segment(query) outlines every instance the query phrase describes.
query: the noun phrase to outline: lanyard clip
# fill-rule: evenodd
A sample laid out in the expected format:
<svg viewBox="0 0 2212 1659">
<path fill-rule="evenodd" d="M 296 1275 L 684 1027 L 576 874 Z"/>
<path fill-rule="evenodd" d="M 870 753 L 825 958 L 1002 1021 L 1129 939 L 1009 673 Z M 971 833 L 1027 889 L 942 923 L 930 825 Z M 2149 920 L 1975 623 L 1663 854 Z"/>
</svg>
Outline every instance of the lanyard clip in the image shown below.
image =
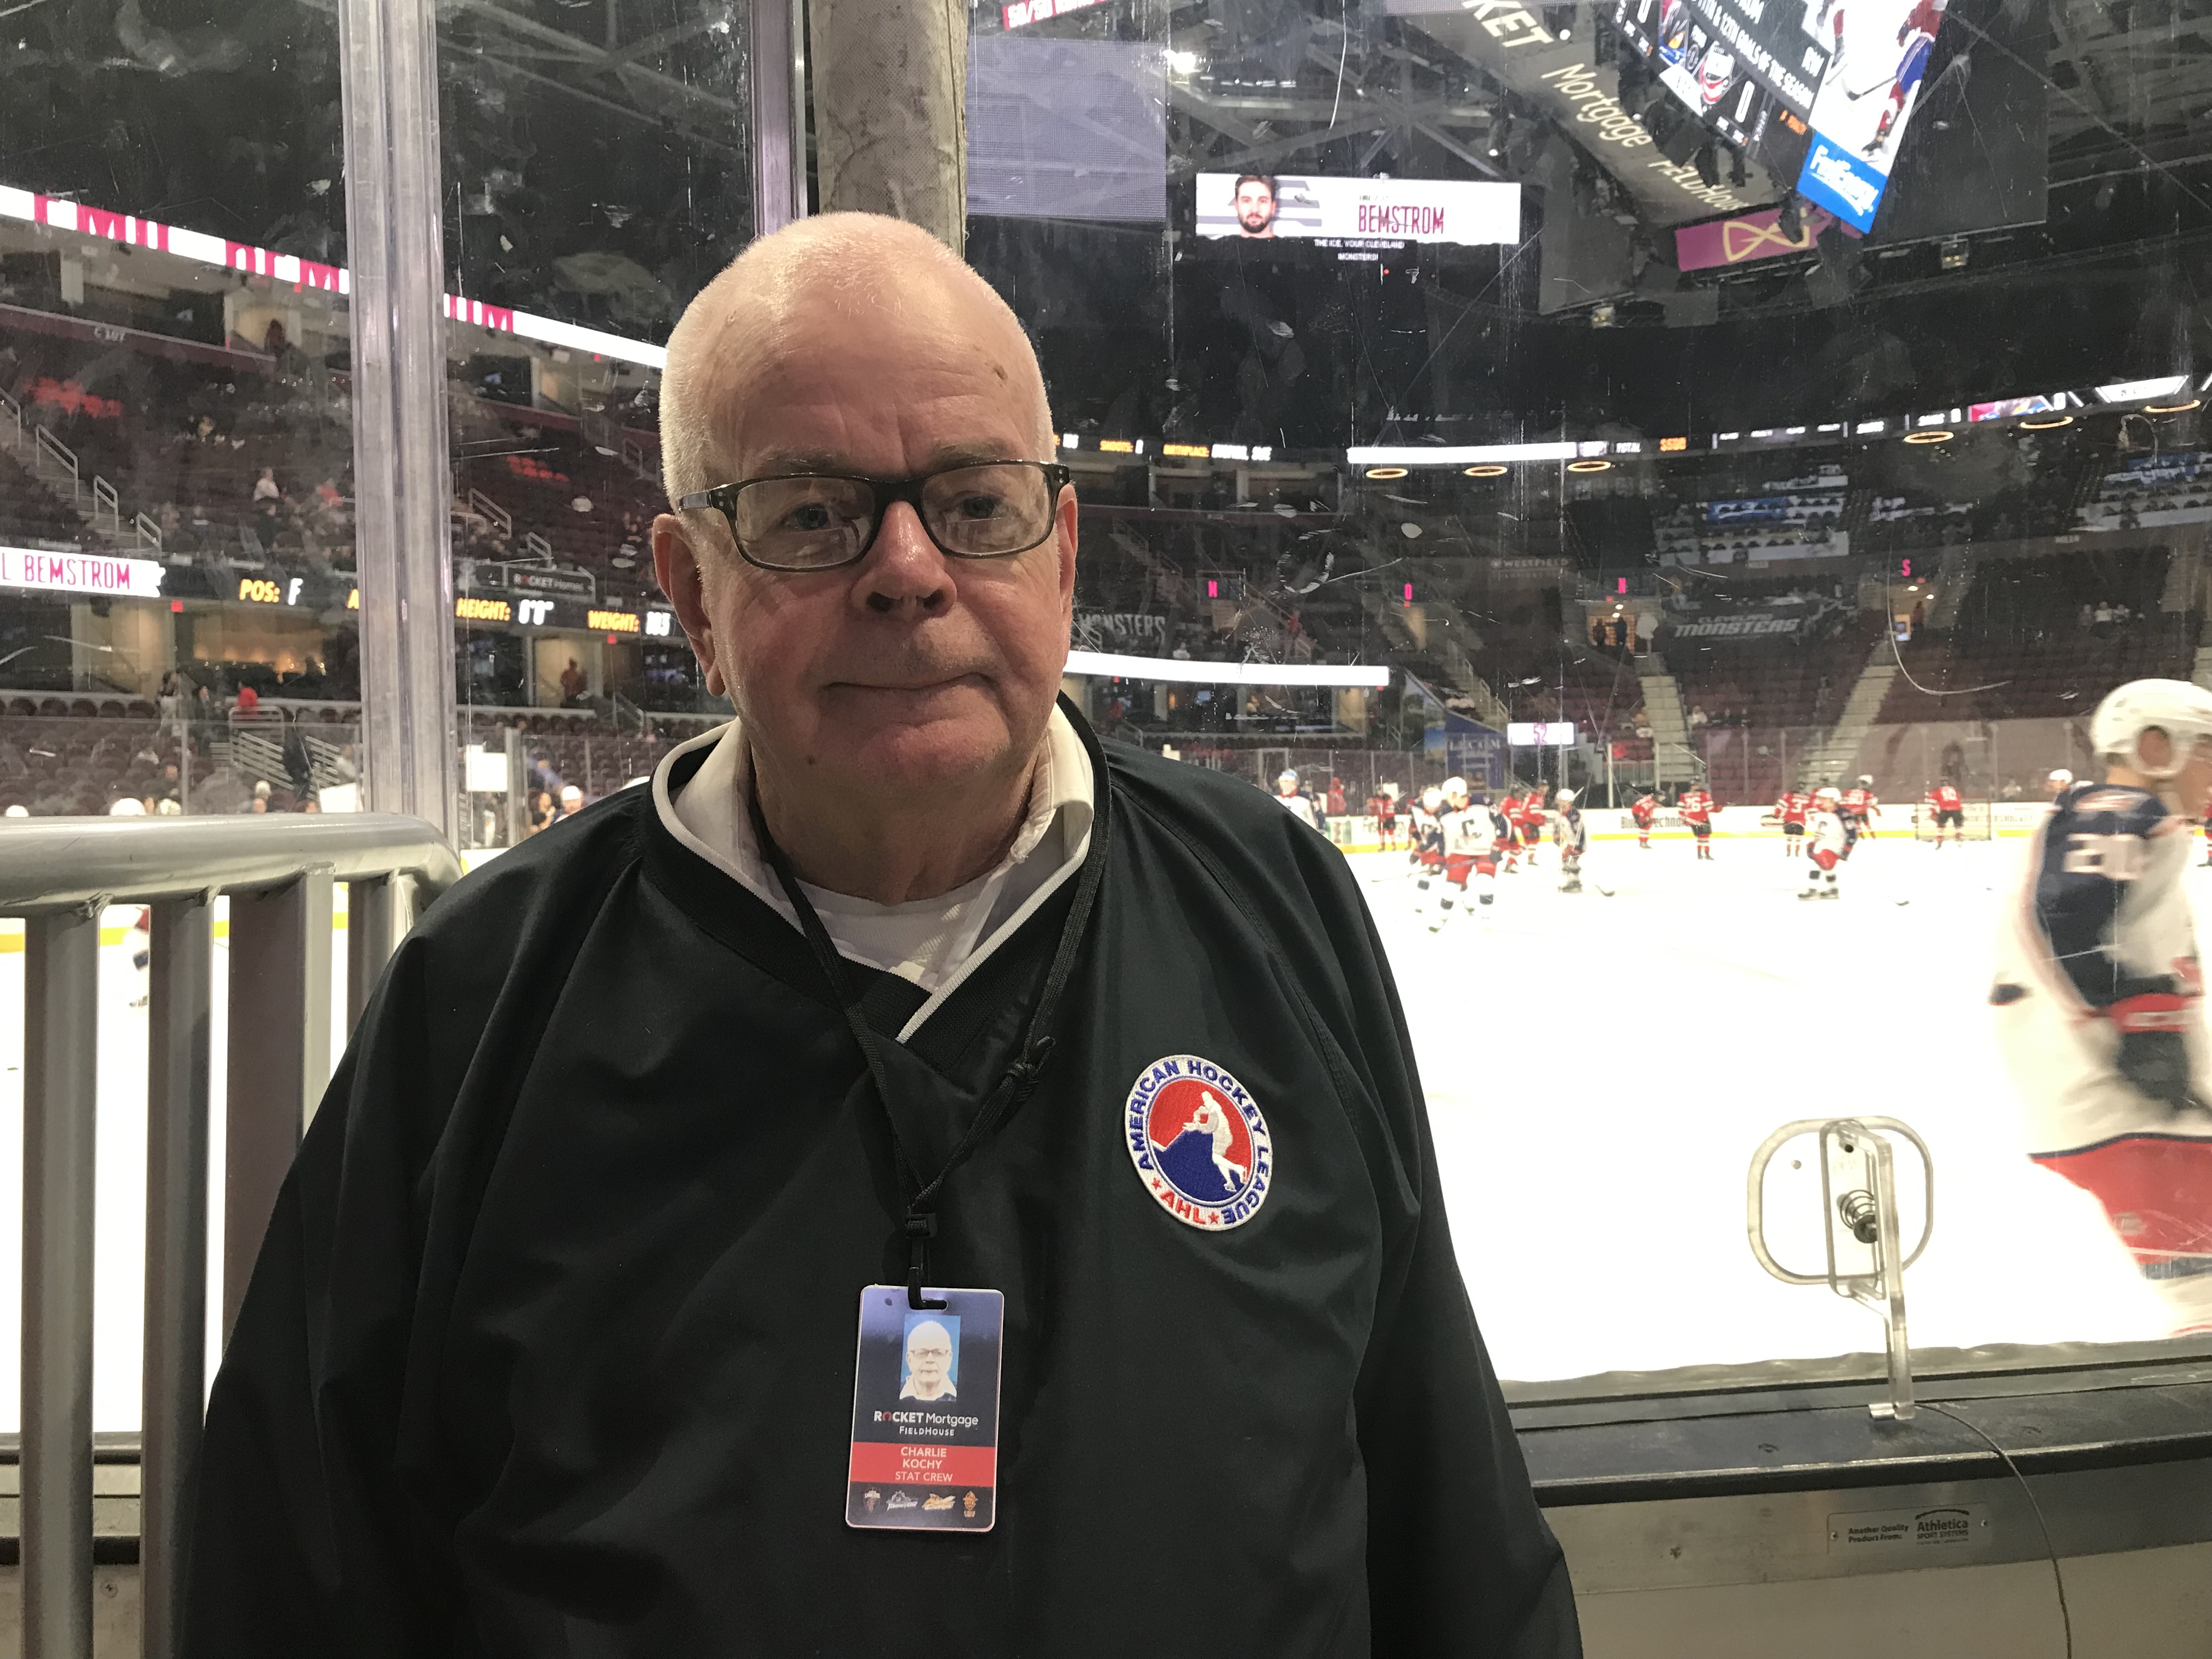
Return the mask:
<svg viewBox="0 0 2212 1659">
<path fill-rule="evenodd" d="M 928 1242 L 937 1235 L 937 1219 L 933 1213 L 909 1212 L 902 1224 L 909 1249 L 908 1285 L 909 1308 L 915 1310 L 942 1310 L 948 1304 L 944 1301 L 926 1298 L 923 1288 L 927 1273 Z"/>
</svg>

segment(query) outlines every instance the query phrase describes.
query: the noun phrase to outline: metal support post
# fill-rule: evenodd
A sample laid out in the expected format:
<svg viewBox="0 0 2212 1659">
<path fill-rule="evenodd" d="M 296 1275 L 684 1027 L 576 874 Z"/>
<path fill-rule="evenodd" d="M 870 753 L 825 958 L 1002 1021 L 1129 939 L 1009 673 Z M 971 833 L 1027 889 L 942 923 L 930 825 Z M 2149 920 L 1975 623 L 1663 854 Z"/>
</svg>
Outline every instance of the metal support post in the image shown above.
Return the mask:
<svg viewBox="0 0 2212 1659">
<path fill-rule="evenodd" d="M 331 876 L 325 866 L 266 892 L 233 895 L 230 902 L 230 967 L 222 1308 L 223 1340 L 232 1330 L 279 1192 L 305 1127 L 327 1084 L 330 1070 Z"/>
<path fill-rule="evenodd" d="M 340 0 L 338 10 L 350 270 L 359 618 L 363 705 L 363 793 L 369 811 L 413 814 L 453 840 L 455 823 L 453 598 L 449 554 L 449 467 L 436 52 L 432 0 Z"/>
<path fill-rule="evenodd" d="M 99 905 L 91 903 L 27 919 L 26 961 L 21 1325 L 21 1535 L 23 1651 L 46 1659 L 92 1659 L 93 1455 L 92 1420 Z"/>
<path fill-rule="evenodd" d="M 142 1652 L 147 1659 L 173 1659 L 180 1633 L 179 1567 L 184 1559 L 185 1474 L 196 1462 L 204 1413 L 212 982 L 212 906 L 205 896 L 155 905 L 150 930 L 150 1030 L 141 1457 Z"/>
<path fill-rule="evenodd" d="M 394 877 L 382 875 L 356 879 L 348 884 L 348 1036 L 357 1029 L 383 968 L 393 951 L 398 935 L 393 915 L 398 896 Z"/>
<path fill-rule="evenodd" d="M 753 0 L 750 19 L 751 38 L 755 234 L 763 237 L 808 214 L 806 121 L 806 70 L 805 0 Z"/>
<path fill-rule="evenodd" d="M 817 172 L 824 210 L 854 210 L 888 215 L 920 225 L 957 253 L 964 253 L 966 212 L 965 106 L 970 9 L 964 0 L 811 0 L 807 9 L 812 62 Z"/>
<path fill-rule="evenodd" d="M 520 727 L 510 725 L 502 730 L 507 775 L 506 846 L 511 848 L 519 845 L 527 834 L 530 805 L 526 757 Z"/>
</svg>

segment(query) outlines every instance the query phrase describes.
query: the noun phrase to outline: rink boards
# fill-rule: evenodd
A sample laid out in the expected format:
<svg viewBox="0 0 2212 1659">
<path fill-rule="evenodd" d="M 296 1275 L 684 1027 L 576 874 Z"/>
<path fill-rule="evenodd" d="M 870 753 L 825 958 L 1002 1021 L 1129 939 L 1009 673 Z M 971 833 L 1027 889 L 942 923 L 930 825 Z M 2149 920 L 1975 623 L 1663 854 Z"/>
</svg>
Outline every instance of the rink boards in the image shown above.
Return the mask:
<svg viewBox="0 0 2212 1659">
<path fill-rule="evenodd" d="M 1778 1124 L 1826 1112 L 1889 1114 L 1910 1122 L 1936 1149 L 1938 1222 L 1933 1243 L 1906 1279 L 1915 1343 L 1941 1345 L 2154 1338 L 2166 1319 L 2092 1200 L 2027 1160 L 1986 1006 L 1996 912 L 2023 849 L 2016 841 L 1935 847 L 1902 834 L 1860 845 L 1834 903 L 1797 901 L 1806 867 L 1770 836 L 1723 839 L 1706 862 L 1680 842 L 1601 842 L 1587 855 L 1583 893 L 1559 894 L 1555 848 L 1496 883 L 1496 904 L 1430 933 L 1402 853 L 1350 857 L 1391 963 L 1413 1035 L 1458 1258 L 1500 1374 L 1522 1380 L 1862 1351 L 1879 1345 L 1878 1321 L 1826 1291 L 1783 1286 L 1759 1268 L 1744 1242 L 1745 1170 L 1753 1148 Z M 137 1423 L 148 1025 L 129 908 L 105 918 L 101 969 L 95 1424 L 105 1431 Z M 17 1339 L 23 953 L 15 933 L 0 964 L 0 1351 Z M 1817 1193 L 1794 1189 L 1785 1149 L 1769 1196 L 1778 1249 L 1818 1263 Z M 227 949 L 219 938 L 213 1050 L 221 1066 L 226 1024 Z M 16 1423 L 16 1368 L 0 1366 L 0 1432 Z M 332 963 L 333 1031 L 343 1031 L 345 951 Z M 1114 1103 L 1099 1103 L 1098 1133 L 1115 1133 Z M 212 1168 L 223 1167 L 221 1113 L 216 1115 Z"/>
</svg>

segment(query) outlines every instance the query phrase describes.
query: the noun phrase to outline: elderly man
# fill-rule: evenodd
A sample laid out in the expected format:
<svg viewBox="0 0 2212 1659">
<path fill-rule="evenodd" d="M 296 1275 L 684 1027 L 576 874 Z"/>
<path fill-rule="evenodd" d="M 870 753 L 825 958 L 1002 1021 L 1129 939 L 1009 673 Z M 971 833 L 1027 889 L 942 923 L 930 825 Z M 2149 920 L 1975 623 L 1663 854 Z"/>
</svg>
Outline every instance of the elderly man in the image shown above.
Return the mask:
<svg viewBox="0 0 2212 1659">
<path fill-rule="evenodd" d="M 1577 1651 L 1574 1606 L 1459 1280 L 1409 1041 L 1356 884 L 1327 841 L 1242 783 L 1097 740 L 1057 690 L 1068 647 L 1078 517 L 1036 363 L 1016 319 L 983 283 L 917 229 L 843 214 L 805 222 L 757 243 L 694 301 L 672 338 L 662 409 L 671 513 L 653 530 L 657 574 L 732 724 L 672 751 L 655 774 L 481 870 L 434 908 L 394 957 L 287 1182 L 210 1402 L 186 1615 L 190 1655 L 1127 1654 L 1562 1656 Z M 953 1413 L 871 1409 L 872 1325 L 904 1308 L 961 1320 L 960 1401 Z"/>
</svg>

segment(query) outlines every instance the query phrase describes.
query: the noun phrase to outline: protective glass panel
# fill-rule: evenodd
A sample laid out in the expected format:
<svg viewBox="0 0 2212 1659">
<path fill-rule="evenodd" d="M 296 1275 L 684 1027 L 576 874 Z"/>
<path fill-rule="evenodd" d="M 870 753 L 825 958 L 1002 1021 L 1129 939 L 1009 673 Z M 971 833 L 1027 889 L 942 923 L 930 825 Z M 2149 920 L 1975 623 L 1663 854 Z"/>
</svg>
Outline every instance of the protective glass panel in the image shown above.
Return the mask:
<svg viewBox="0 0 2212 1659">
<path fill-rule="evenodd" d="M 2203 726 L 2204 326 L 2195 295 L 2208 183 L 2192 134 L 2208 82 L 2177 14 L 1936 0 L 1457 4 L 1455 0 L 1241 0 L 1186 8 L 1028 2 L 977 9 L 969 69 L 969 253 L 1031 329 L 1084 505 L 1070 689 L 1107 735 L 1238 775 L 1324 824 L 1364 881 L 1412 1020 L 1463 1267 L 1502 1374 L 1520 1380 L 1878 1351 L 1882 1324 L 1867 1308 L 1770 1278 L 1745 1242 L 1747 1171 L 1765 1137 L 1800 1119 L 1756 1182 L 1778 1264 L 1866 1281 L 1873 1178 L 1822 1181 L 1821 1123 L 1890 1116 L 1923 1138 L 1934 1160 L 1934 1231 L 1905 1280 L 1918 1346 L 2160 1341 L 2212 1320 L 2212 1097 L 2189 917 L 2205 778 L 2179 766 Z M 1900 1131 L 1890 1141 L 1903 1249 L 1926 1219 L 1920 1154 Z M 2104 731 L 2092 716 L 2116 686 L 2173 680 Z M 1421 821 L 1424 787 L 1466 780 L 1474 811 Z M 2163 721 L 2185 752 L 2143 763 L 2135 738 Z M 2052 817 L 2053 769 L 2122 793 L 2081 790 Z"/>
<path fill-rule="evenodd" d="M 441 23 L 446 256 L 457 304 L 447 331 L 453 453 L 456 685 L 464 752 L 461 838 L 471 848 L 501 848 L 647 773 L 666 746 L 726 718 L 727 704 L 710 696 L 653 577 L 648 526 L 665 505 L 659 477 L 657 398 L 661 348 L 683 307 L 753 234 L 745 9 L 640 0 L 583 9 L 548 1 L 533 6 L 466 8 Z"/>
</svg>

